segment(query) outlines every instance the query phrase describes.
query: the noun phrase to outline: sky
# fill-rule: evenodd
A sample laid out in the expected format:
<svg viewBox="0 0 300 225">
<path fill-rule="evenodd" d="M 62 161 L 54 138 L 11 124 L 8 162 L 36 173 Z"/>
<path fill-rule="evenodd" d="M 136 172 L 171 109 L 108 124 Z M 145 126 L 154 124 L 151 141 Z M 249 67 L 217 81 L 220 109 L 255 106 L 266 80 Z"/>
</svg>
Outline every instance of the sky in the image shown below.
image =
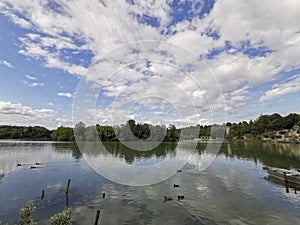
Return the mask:
<svg viewBox="0 0 300 225">
<path fill-rule="evenodd" d="M 257 118 L 261 114 L 279 113 L 285 115 L 292 113 L 300 113 L 300 12 L 300 1 L 296 0 L 250 0 L 156 0 L 143 1 L 133 0 L 30 0 L 0 0 L 0 125 L 38 125 L 53 129 L 59 126 L 72 126 L 80 121 L 90 124 L 115 125 L 125 123 L 128 119 L 155 124 L 174 124 L 179 127 L 191 125 L 246 121 Z"/>
</svg>

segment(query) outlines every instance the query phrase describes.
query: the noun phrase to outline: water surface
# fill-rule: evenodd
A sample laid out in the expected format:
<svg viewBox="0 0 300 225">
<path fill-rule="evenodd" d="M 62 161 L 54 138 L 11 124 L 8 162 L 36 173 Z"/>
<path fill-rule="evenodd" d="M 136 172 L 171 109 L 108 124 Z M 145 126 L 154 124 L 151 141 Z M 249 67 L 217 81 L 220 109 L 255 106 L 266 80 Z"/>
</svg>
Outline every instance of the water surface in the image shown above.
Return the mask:
<svg viewBox="0 0 300 225">
<path fill-rule="evenodd" d="M 266 165 L 287 168 L 291 166 L 300 167 L 300 145 L 292 144 L 277 144 L 246 142 L 223 143 L 220 151 L 217 157 L 205 171 L 199 171 L 198 166 L 191 162 L 184 167 L 182 171 L 165 181 L 151 186 L 139 187 L 126 186 L 114 183 L 106 179 L 94 171 L 84 159 L 103 157 L 103 152 L 96 151 L 92 148 L 81 153 L 74 143 L 30 142 L 1 141 L 0 146 L 0 173 L 5 174 L 0 177 L 0 221 L 12 224 L 18 219 L 18 211 L 29 199 L 34 200 L 37 206 L 36 218 L 40 224 L 47 224 L 47 218 L 68 206 L 73 208 L 73 218 L 74 224 L 93 224 L 97 210 L 101 209 L 100 224 L 111 224 L 115 225 L 126 224 L 163 224 L 167 225 L 198 224 L 297 224 L 300 220 L 300 194 L 286 193 L 284 187 L 264 179 L 267 173 L 261 168 Z M 107 143 L 107 154 L 130 165 L 138 166 L 151 164 L 164 160 L 170 160 L 174 157 L 176 145 L 166 143 L 153 151 L 131 151 L 116 143 Z M 204 157 L 208 155 L 204 150 L 205 144 L 198 146 L 198 155 Z M 65 198 L 65 187 L 69 177 L 71 181 L 69 197 Z M 173 197 L 172 201 L 164 202 L 164 196 Z M 45 199 L 40 200 L 42 190 L 45 190 Z M 177 195 L 183 195 L 185 199 L 178 201 Z M 31 168 L 36 162 L 41 163 L 37 168 Z M 106 192 L 106 199 L 102 198 L 102 192 Z M 174 184 L 178 183 L 179 187 L 174 188 Z M 19 162 L 23 166 L 16 166 Z"/>
</svg>

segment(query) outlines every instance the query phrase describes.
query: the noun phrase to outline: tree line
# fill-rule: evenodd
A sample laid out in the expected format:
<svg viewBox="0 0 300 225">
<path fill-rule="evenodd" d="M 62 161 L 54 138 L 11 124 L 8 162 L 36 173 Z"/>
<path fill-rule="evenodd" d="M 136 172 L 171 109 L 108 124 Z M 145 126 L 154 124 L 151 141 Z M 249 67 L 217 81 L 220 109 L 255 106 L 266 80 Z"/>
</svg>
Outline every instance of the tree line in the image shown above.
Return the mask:
<svg viewBox="0 0 300 225">
<path fill-rule="evenodd" d="M 0 126 L 0 139 L 42 140 L 65 141 L 75 141 L 75 135 L 78 140 L 91 141 L 97 140 L 98 137 L 101 141 L 140 141 L 177 142 L 180 138 L 185 139 L 192 139 L 202 137 L 209 137 L 216 138 L 225 136 L 220 126 L 219 132 L 218 127 L 214 125 L 214 132 L 212 132 L 212 125 L 197 125 L 193 127 L 187 127 L 179 129 L 172 125 L 167 126 L 163 125 L 156 125 L 137 123 L 133 120 L 128 120 L 125 124 L 117 126 L 105 126 L 97 124 L 96 126 L 87 126 L 81 122 L 76 124 L 74 128 L 66 127 L 59 127 L 54 130 L 50 130 L 44 127 L 38 126 Z M 242 138 L 246 135 L 257 136 L 262 135 L 270 131 L 278 131 L 286 129 L 290 129 L 296 125 L 300 126 L 300 114 L 292 113 L 286 116 L 282 116 L 277 113 L 270 115 L 260 115 L 256 120 L 244 121 L 237 123 L 229 123 L 223 124 L 231 131 L 226 133 L 226 138 L 230 139 L 235 138 Z"/>
<path fill-rule="evenodd" d="M 75 135 L 77 140 L 88 141 L 94 141 L 98 138 L 102 141 L 106 142 L 111 141 L 149 141 L 153 142 L 157 141 L 174 142 L 178 142 L 180 135 L 180 130 L 173 125 L 168 126 L 170 127 L 156 125 L 136 123 L 134 120 L 128 120 L 126 124 L 113 127 L 111 126 L 103 126 L 98 124 L 95 126 L 86 126 L 84 123 L 80 122 L 73 128 L 69 127 L 59 127 L 54 130 L 50 130 L 44 127 L 36 126 L 7 126 L 9 125 L 0 126 L 0 139 L 9 139 L 32 140 L 75 141 Z"/>
<path fill-rule="evenodd" d="M 295 126 L 300 126 L 300 114 L 292 113 L 286 116 L 282 116 L 277 113 L 269 115 L 261 115 L 255 120 L 250 120 L 249 122 L 245 121 L 237 123 L 227 123 L 225 126 L 230 127 L 230 131 L 227 135 L 227 138 L 231 139 L 232 138 L 243 139 L 244 136 L 257 137 L 264 135 L 271 132 L 288 130 L 293 128 Z"/>
<path fill-rule="evenodd" d="M 90 126 L 86 127 L 84 123 L 81 122 L 75 125 L 74 130 L 74 134 L 77 140 L 90 141 L 94 141 L 98 138 L 102 141 L 137 141 L 160 142 L 162 141 L 167 142 L 177 142 L 180 137 L 180 129 L 177 129 L 173 124 L 168 127 L 164 125 L 156 125 L 136 123 L 136 121 L 132 120 L 128 120 L 124 126 L 124 124 L 117 126 L 102 126 L 98 124 L 95 126 Z"/>
</svg>

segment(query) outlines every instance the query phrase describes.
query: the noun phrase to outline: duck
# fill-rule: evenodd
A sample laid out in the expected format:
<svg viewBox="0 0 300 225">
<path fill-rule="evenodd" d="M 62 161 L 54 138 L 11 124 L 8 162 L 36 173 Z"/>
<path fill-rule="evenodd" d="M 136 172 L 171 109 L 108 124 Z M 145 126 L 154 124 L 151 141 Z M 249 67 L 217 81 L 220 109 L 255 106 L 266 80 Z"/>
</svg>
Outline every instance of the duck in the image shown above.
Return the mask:
<svg viewBox="0 0 300 225">
<path fill-rule="evenodd" d="M 164 202 L 168 201 L 172 201 L 174 199 L 171 197 L 164 196 Z"/>
<path fill-rule="evenodd" d="M 178 201 L 185 199 L 184 198 L 184 196 L 183 195 L 179 196 L 181 195 L 178 195 Z"/>
</svg>

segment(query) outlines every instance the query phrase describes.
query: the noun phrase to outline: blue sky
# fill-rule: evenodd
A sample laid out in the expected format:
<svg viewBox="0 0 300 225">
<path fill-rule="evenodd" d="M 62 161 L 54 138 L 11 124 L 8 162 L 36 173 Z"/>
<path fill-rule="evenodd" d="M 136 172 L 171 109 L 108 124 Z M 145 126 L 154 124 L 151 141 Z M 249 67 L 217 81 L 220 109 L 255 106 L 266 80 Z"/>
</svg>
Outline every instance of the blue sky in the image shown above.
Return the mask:
<svg viewBox="0 0 300 225">
<path fill-rule="evenodd" d="M 212 1 L 208 0 L 192 1 L 186 0 L 150 1 L 96 1 L 66 1 L 60 0 L 42 1 L 0 0 L 0 124 L 19 125 L 40 125 L 52 128 L 59 126 L 71 126 L 80 120 L 85 120 L 86 123 L 115 124 L 125 123 L 130 117 L 140 122 L 150 122 L 156 124 L 174 124 L 178 126 L 215 123 L 232 122 L 257 118 L 261 114 L 269 114 L 277 112 L 285 115 L 292 112 L 300 113 L 299 99 L 300 91 L 300 28 L 299 1 L 257 1 L 236 0 Z"/>
</svg>

